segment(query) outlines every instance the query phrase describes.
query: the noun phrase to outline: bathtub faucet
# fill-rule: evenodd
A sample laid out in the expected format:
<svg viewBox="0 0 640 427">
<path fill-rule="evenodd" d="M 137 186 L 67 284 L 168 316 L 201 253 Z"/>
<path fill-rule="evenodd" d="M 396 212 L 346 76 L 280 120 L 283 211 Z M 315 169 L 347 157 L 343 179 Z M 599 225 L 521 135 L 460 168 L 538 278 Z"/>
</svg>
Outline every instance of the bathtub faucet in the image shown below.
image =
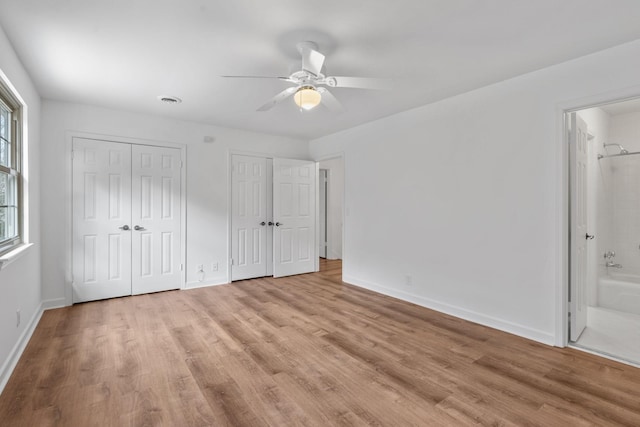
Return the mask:
<svg viewBox="0 0 640 427">
<path fill-rule="evenodd" d="M 612 261 L 608 261 L 606 264 L 607 269 L 608 268 L 611 267 L 616 268 L 620 268 L 624 267 L 620 264 L 617 264 Z"/>
</svg>

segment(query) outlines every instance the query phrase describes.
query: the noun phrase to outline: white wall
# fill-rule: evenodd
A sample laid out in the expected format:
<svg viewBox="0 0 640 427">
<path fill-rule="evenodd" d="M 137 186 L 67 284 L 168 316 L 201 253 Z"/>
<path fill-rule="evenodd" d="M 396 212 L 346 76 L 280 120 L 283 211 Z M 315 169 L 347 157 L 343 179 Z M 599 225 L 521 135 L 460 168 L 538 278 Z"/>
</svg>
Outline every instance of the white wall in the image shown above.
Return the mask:
<svg viewBox="0 0 640 427">
<path fill-rule="evenodd" d="M 0 27 L 0 69 L 17 91 L 26 104 L 26 110 L 28 126 L 27 143 L 26 185 L 28 193 L 27 205 L 29 210 L 28 225 L 29 241 L 35 244 L 28 249 L 25 255 L 3 268 L 0 272 L 0 390 L 2 390 L 22 345 L 26 343 L 24 339 L 28 337 L 28 329 L 37 321 L 40 310 L 41 297 L 40 250 L 40 198 L 39 179 L 40 98 L 26 71 L 21 64 L 2 29 Z M 19 308 L 21 312 L 21 325 L 16 327 L 16 312 Z"/>
<path fill-rule="evenodd" d="M 346 281 L 393 295 L 543 342 L 560 344 L 564 341 L 566 262 L 567 213 L 566 208 L 568 154 L 562 140 L 562 109 L 579 107 L 611 97 L 640 94 L 640 40 L 592 55 L 535 72 L 312 141 L 309 149 L 314 158 L 337 152 L 345 152 L 346 192 L 345 247 L 343 276 Z"/>
<path fill-rule="evenodd" d="M 327 169 L 328 179 L 328 191 L 327 200 L 328 204 L 327 223 L 327 234 L 328 240 L 327 255 L 327 259 L 342 259 L 342 243 L 343 221 L 344 172 L 343 159 L 340 157 L 320 161 L 318 166 L 322 169 Z"/>
<path fill-rule="evenodd" d="M 261 153 L 271 153 L 281 157 L 308 158 L 307 142 L 298 140 L 163 118 L 94 107 L 49 101 L 43 101 L 43 133 L 42 156 L 48 160 L 42 164 L 42 206 L 47 215 L 43 216 L 43 275 L 47 278 L 43 285 L 43 294 L 46 299 L 65 298 L 69 261 L 62 245 L 68 243 L 70 204 L 65 196 L 70 186 L 70 160 L 68 130 L 132 138 L 185 144 L 187 148 L 187 286 L 197 286 L 202 284 L 227 283 L 228 245 L 227 241 L 228 225 L 227 209 L 228 197 L 228 158 L 230 150 Z M 202 282 L 198 281 L 197 264 L 204 264 L 205 275 Z M 203 143 L 204 135 L 215 136 L 215 143 Z M 218 263 L 219 269 L 216 273 L 211 267 L 214 262 Z"/>
<path fill-rule="evenodd" d="M 594 137 L 588 141 L 587 186 L 587 228 L 589 233 L 596 236 L 594 240 L 587 242 L 588 261 L 587 266 L 587 277 L 588 305 L 597 307 L 597 278 L 607 274 L 603 253 L 609 250 L 613 250 L 612 243 L 612 205 L 610 188 L 611 184 L 611 170 L 610 166 L 613 159 L 606 158 L 598 159 L 598 155 L 607 154 L 602 144 L 609 141 L 609 115 L 603 110 L 597 107 L 580 111 L 578 115 L 587 123 L 589 135 Z"/>
</svg>

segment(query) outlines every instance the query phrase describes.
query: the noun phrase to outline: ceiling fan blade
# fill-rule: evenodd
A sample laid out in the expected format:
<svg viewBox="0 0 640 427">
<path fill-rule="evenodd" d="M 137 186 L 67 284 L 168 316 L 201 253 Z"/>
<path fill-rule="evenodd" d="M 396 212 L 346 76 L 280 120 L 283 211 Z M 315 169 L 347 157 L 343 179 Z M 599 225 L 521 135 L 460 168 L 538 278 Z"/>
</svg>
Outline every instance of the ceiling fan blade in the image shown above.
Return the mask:
<svg viewBox="0 0 640 427">
<path fill-rule="evenodd" d="M 302 57 L 302 69 L 316 76 L 320 74 L 325 60 L 325 56 L 321 53 L 307 46 L 302 46 L 300 50 Z"/>
<path fill-rule="evenodd" d="M 296 92 L 298 88 L 294 86 L 295 87 L 290 87 L 286 89 L 279 93 L 275 96 L 268 102 L 264 104 L 264 105 L 257 109 L 257 111 L 266 111 L 271 109 L 277 104 L 281 102 L 292 95 Z"/>
<path fill-rule="evenodd" d="M 237 75 L 224 75 L 220 77 L 227 78 L 237 78 L 258 79 L 277 79 L 286 81 L 290 81 L 289 77 L 275 76 L 251 76 L 241 75 L 243 76 Z"/>
<path fill-rule="evenodd" d="M 372 89 L 377 90 L 388 90 L 392 88 L 392 83 L 390 79 L 372 78 L 353 77 L 337 76 L 333 76 L 329 77 L 326 77 L 324 83 L 331 87 L 346 88 Z"/>
<path fill-rule="evenodd" d="M 329 90 L 323 87 L 318 87 L 317 90 L 321 95 L 321 103 L 327 107 L 330 111 L 335 112 L 344 112 L 345 110 L 344 106 L 341 104 Z"/>
</svg>

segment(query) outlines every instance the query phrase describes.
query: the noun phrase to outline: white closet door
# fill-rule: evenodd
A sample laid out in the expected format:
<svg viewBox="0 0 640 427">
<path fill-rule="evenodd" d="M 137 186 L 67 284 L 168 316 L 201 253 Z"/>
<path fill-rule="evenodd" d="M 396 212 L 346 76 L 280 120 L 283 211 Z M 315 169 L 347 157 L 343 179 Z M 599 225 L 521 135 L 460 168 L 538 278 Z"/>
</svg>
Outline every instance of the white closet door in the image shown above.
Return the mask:
<svg viewBox="0 0 640 427">
<path fill-rule="evenodd" d="M 181 169 L 180 150 L 171 148 L 140 145 L 132 145 L 132 232 L 132 294 L 140 294 L 181 288 L 180 252 L 181 239 L 180 234 Z"/>
<path fill-rule="evenodd" d="M 587 146 L 588 137 L 587 124 L 575 113 L 571 113 L 570 147 L 572 170 L 571 183 L 572 181 L 571 194 L 572 200 L 571 211 L 572 231 L 571 254 L 570 315 L 570 341 L 577 341 L 586 326 L 587 320 L 587 242 L 594 237 L 588 235 L 587 224 Z"/>
<path fill-rule="evenodd" d="M 279 277 L 315 271 L 316 259 L 316 191 L 316 168 L 314 162 L 289 159 L 273 159 L 273 215 L 275 223 L 274 232 L 274 277 Z"/>
<path fill-rule="evenodd" d="M 267 159 L 258 157 L 235 155 L 232 158 L 232 213 L 231 240 L 232 254 L 231 279 L 236 280 L 266 276 L 268 272 L 268 257 L 267 235 L 269 216 L 267 212 L 267 187 L 269 180 L 267 173 Z"/>
<path fill-rule="evenodd" d="M 131 182 L 131 146 L 127 144 L 74 138 L 73 142 L 72 247 L 72 274 L 73 302 L 81 302 L 122 296 L 131 294 L 131 198 L 130 194 Z"/>
</svg>

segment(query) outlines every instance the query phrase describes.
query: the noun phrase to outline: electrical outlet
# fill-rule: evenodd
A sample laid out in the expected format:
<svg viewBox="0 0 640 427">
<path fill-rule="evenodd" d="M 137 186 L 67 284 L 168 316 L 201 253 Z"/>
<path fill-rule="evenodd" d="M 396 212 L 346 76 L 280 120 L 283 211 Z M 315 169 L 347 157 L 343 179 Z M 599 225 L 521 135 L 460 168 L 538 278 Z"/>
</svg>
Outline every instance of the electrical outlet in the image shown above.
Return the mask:
<svg viewBox="0 0 640 427">
<path fill-rule="evenodd" d="M 217 270 L 219 269 L 218 262 L 213 262 L 211 266 L 211 270 L 215 272 L 215 271 L 219 271 Z"/>
<path fill-rule="evenodd" d="M 16 312 L 16 327 L 19 327 L 21 322 L 21 312 L 19 308 Z"/>
<path fill-rule="evenodd" d="M 405 275 L 405 283 L 407 286 L 411 286 L 412 284 L 412 276 L 410 275 Z"/>
<path fill-rule="evenodd" d="M 197 264 L 197 271 L 200 272 L 204 270 L 204 268 L 203 264 L 199 264 L 198 266 Z"/>
</svg>

